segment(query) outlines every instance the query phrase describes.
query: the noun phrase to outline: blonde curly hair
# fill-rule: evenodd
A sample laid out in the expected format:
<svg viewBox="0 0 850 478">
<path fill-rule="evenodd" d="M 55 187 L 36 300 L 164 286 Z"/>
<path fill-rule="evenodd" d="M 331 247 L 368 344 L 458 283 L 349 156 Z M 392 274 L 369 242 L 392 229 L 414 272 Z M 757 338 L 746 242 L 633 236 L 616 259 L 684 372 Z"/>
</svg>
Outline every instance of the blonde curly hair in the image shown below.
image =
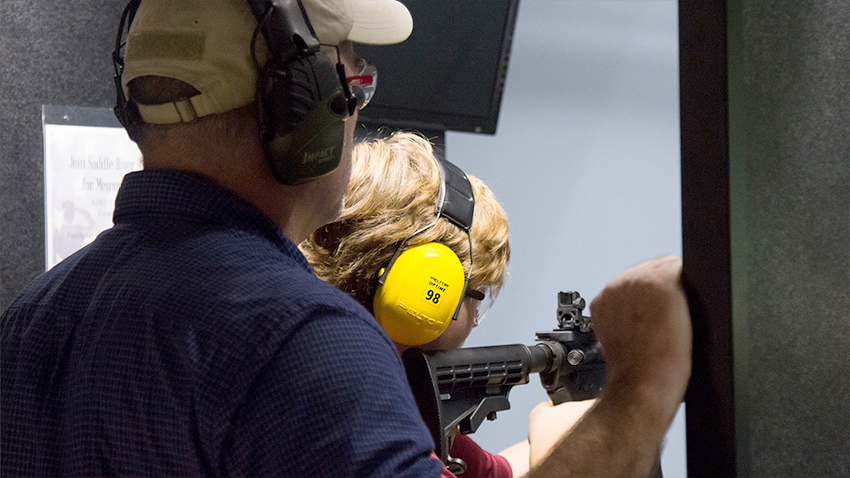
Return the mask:
<svg viewBox="0 0 850 478">
<path fill-rule="evenodd" d="M 419 134 L 398 132 L 385 139 L 374 139 L 355 145 L 352 157 L 352 174 L 344 199 L 345 204 L 339 219 L 317 230 L 299 246 L 319 277 L 353 296 L 371 311 L 379 270 L 387 265 L 399 244 L 411 247 L 431 242 L 439 242 L 453 250 L 459 257 L 467 274 L 470 266 L 469 240 L 463 230 L 442 218 L 432 227 L 414 236 L 415 231 L 434 222 L 439 186 L 439 173 L 431 142 Z M 494 296 L 504 284 L 510 251 L 506 213 L 496 200 L 491 190 L 478 178 L 467 174 L 473 189 L 475 208 L 471 233 L 474 265 L 469 284 L 471 288 L 490 287 Z"/>
</svg>

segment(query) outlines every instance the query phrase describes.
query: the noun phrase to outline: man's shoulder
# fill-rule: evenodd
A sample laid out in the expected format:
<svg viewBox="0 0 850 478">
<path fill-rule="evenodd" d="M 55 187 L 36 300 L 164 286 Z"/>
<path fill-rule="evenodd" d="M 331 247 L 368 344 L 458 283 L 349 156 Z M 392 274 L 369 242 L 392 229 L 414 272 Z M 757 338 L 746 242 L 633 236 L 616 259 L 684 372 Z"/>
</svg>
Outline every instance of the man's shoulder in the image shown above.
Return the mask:
<svg viewBox="0 0 850 478">
<path fill-rule="evenodd" d="M 222 230 L 210 233 L 195 249 L 206 252 L 198 255 L 192 254 L 185 273 L 188 280 L 174 281 L 174 286 L 182 289 L 179 295 L 197 304 L 195 310 L 206 310 L 219 320 L 238 323 L 239 328 L 248 325 L 260 328 L 270 327 L 283 329 L 278 332 L 286 335 L 286 330 L 293 330 L 308 321 L 331 317 L 337 321 L 351 321 L 368 334 L 380 328 L 365 308 L 352 298 L 316 276 L 295 245 L 283 249 L 261 237 L 238 230 Z"/>
</svg>

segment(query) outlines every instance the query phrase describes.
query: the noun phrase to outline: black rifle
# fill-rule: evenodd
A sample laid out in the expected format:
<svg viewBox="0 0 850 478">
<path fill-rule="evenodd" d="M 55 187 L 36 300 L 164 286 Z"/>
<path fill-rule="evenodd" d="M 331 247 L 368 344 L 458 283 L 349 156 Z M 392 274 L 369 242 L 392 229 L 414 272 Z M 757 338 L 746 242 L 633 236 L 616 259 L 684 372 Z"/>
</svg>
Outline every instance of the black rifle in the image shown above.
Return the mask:
<svg viewBox="0 0 850 478">
<path fill-rule="evenodd" d="M 577 292 L 558 292 L 557 329 L 537 333 L 537 344 L 529 347 L 521 344 L 458 349 L 429 355 L 418 349 L 408 349 L 403 355 L 407 376 L 422 416 L 434 439 L 437 454 L 453 474 L 460 474 L 467 468 L 464 462 L 449 455 L 452 443 L 458 431 L 464 434 L 474 433 L 486 418 L 492 420 L 496 418 L 496 412 L 510 409 L 508 394 L 513 386 L 528 383 L 530 374 L 537 373 L 553 404 L 595 398 L 599 393 L 604 380 L 604 362 L 599 345 L 592 330 L 590 318 L 581 314 L 586 302 Z"/>
</svg>

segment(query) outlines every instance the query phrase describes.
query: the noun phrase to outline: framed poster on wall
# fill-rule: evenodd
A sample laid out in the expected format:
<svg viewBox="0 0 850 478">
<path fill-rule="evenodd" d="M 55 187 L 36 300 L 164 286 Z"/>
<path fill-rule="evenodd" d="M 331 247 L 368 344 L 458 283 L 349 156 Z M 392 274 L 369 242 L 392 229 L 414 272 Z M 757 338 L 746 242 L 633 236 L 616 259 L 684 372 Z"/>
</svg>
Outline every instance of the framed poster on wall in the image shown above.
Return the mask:
<svg viewBox="0 0 850 478">
<path fill-rule="evenodd" d="M 111 227 L 114 201 L 124 175 L 142 168 L 141 154 L 135 143 L 131 141 L 109 108 L 96 108 L 43 105 L 42 109 L 44 148 L 45 263 L 47 270 L 93 240 L 100 232 Z"/>
</svg>

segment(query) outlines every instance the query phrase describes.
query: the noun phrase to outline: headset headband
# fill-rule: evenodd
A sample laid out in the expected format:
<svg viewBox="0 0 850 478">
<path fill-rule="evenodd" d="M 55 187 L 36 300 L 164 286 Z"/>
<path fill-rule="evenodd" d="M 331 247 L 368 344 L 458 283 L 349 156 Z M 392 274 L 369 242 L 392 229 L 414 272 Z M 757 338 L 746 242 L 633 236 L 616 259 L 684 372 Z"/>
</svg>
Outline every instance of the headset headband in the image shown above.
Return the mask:
<svg viewBox="0 0 850 478">
<path fill-rule="evenodd" d="M 320 45 L 300 0 L 248 0 L 256 19 L 257 18 L 267 44 L 271 50 L 279 54 L 283 60 L 287 61 L 313 54 L 319 51 Z"/>
<path fill-rule="evenodd" d="M 435 157 L 438 166 L 440 177 L 440 187 L 435 212 L 438 217 L 443 216 L 469 234 L 472 224 L 474 212 L 474 197 L 471 184 L 461 169 L 449 161 L 439 159 Z"/>
<path fill-rule="evenodd" d="M 472 267 L 472 244 L 470 232 L 473 220 L 475 202 L 471 183 L 463 171 L 451 162 L 434 156 L 438 168 L 440 185 L 435 210 L 436 217 L 433 222 L 417 230 L 406 239 L 400 242 L 386 269 L 385 273 L 380 275 L 378 279 L 379 284 L 384 284 L 387 274 L 398 257 L 403 251 L 405 243 L 410 239 L 436 225 L 440 217 L 444 217 L 453 224 L 465 231 L 469 240 L 470 254 L 470 269 L 466 276 L 467 281 L 471 277 Z"/>
<path fill-rule="evenodd" d="M 463 171 L 451 162 L 435 157 L 438 167 L 440 179 L 440 187 L 435 212 L 437 217 L 434 223 L 442 216 L 466 232 L 469 243 L 469 254 L 470 266 L 465 279 L 463 292 L 465 293 L 472 273 L 473 265 L 471 230 L 473 219 L 475 202 L 471 183 Z M 454 313 L 453 320 L 456 319 L 459 309 Z"/>
<path fill-rule="evenodd" d="M 410 237 L 414 237 L 436 225 L 440 217 L 444 217 L 466 233 L 469 243 L 469 253 L 470 267 L 466 273 L 461 298 L 465 294 L 473 268 L 471 229 L 473 220 L 475 203 L 472 187 L 468 178 L 462 170 L 451 162 L 433 156 L 438 166 L 440 184 L 435 211 L 436 216 L 433 222 L 415 231 Z M 385 284 L 386 279 L 395 262 L 403 251 L 408 238 L 400 243 L 383 273 L 378 276 L 378 285 Z M 458 303 L 451 320 L 456 320 L 460 307 Z"/>
</svg>

